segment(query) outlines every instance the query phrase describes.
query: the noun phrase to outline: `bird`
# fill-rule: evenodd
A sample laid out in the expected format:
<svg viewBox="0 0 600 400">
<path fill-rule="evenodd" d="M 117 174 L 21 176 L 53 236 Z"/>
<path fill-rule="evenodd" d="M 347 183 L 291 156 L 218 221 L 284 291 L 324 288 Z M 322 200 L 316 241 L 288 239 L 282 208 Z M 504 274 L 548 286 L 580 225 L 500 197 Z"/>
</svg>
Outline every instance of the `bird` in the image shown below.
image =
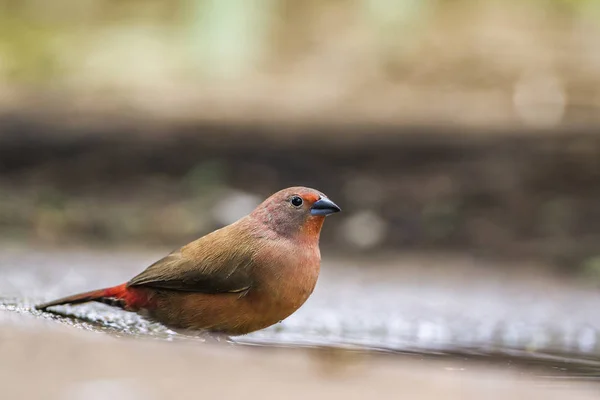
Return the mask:
<svg viewBox="0 0 600 400">
<path fill-rule="evenodd" d="M 216 335 L 239 336 L 263 329 L 280 322 L 298 310 L 312 294 L 320 274 L 321 255 L 319 245 L 320 234 L 326 216 L 339 212 L 341 208 L 320 191 L 306 187 L 298 186 L 280 190 L 265 200 L 250 213 L 233 223 L 216 230 L 171 252 L 151 265 L 127 282 L 116 286 L 73 295 L 35 306 L 37 310 L 44 311 L 55 306 L 97 302 L 135 313 L 175 331 L 212 333 Z"/>
</svg>

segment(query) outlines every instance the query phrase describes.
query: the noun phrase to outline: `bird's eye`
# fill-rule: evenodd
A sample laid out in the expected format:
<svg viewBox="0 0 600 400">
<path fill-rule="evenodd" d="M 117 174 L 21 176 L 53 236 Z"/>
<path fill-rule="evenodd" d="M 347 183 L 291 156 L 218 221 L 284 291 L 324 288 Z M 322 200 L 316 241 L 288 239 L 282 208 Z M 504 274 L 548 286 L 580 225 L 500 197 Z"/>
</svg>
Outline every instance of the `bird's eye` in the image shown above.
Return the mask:
<svg viewBox="0 0 600 400">
<path fill-rule="evenodd" d="M 303 201 L 301 197 L 297 196 L 293 196 L 290 201 L 291 201 L 291 204 L 296 207 L 300 207 L 303 203 Z"/>
</svg>

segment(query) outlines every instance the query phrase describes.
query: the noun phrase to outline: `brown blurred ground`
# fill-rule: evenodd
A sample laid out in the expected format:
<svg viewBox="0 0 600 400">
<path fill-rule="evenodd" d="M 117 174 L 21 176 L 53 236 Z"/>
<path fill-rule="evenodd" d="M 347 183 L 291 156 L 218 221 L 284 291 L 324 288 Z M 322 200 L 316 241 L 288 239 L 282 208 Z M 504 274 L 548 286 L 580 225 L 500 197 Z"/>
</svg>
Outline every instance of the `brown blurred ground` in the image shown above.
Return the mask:
<svg viewBox="0 0 600 400">
<path fill-rule="evenodd" d="M 5 239 L 59 243 L 159 244 L 174 247 L 231 221 L 247 212 L 264 197 L 281 188 L 298 184 L 319 187 L 345 209 L 323 232 L 323 246 L 346 254 L 409 251 L 457 251 L 510 259 L 532 258 L 598 277 L 597 244 L 600 240 L 600 137 L 590 129 L 557 129 L 544 134 L 526 129 L 499 130 L 499 134 L 478 134 L 478 130 L 443 127 L 391 127 L 318 125 L 287 126 L 248 124 L 162 124 L 118 126 L 114 121 L 71 127 L 61 121 L 3 118 L 0 140 L 0 227 Z"/>
</svg>

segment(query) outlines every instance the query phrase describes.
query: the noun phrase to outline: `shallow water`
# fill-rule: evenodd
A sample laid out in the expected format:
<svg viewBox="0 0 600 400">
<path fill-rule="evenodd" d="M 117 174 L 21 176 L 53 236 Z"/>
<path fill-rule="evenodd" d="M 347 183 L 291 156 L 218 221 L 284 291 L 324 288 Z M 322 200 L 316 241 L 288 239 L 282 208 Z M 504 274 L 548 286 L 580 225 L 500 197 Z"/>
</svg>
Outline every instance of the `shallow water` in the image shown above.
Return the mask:
<svg viewBox="0 0 600 400">
<path fill-rule="evenodd" d="M 429 257 L 393 258 L 370 260 L 324 260 L 321 278 L 313 296 L 298 312 L 278 325 L 234 340 L 238 343 L 295 346 L 330 346 L 360 348 L 408 355 L 421 359 L 448 358 L 450 367 L 460 369 L 465 361 L 501 364 L 510 368 L 530 367 L 536 370 L 539 376 L 550 375 L 568 379 L 600 380 L 600 313 L 596 312 L 600 303 L 600 292 L 562 281 L 532 266 L 523 265 L 520 269 L 501 268 L 468 258 Z M 201 340 L 180 335 L 136 315 L 94 303 L 59 309 L 65 316 L 31 310 L 31 306 L 37 302 L 86 290 L 113 285 L 125 281 L 164 254 L 132 251 L 68 251 L 7 248 L 0 252 L 0 310 L 40 318 L 50 319 L 82 329 L 105 332 L 118 336 L 134 336 L 160 340 Z M 0 312 L 0 325 L 8 314 Z"/>
</svg>

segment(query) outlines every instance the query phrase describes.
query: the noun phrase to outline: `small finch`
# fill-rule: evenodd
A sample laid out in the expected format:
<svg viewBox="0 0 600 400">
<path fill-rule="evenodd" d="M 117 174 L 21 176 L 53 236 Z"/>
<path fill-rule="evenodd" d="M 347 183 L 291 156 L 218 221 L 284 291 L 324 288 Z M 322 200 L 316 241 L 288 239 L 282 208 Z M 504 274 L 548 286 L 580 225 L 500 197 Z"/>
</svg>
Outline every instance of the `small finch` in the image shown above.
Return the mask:
<svg viewBox="0 0 600 400">
<path fill-rule="evenodd" d="M 316 284 L 320 269 L 319 238 L 324 219 L 328 215 L 342 210 L 318 190 L 302 187 L 292 187 L 277 192 L 263 202 L 250 214 L 231 224 L 206 235 L 182 247 L 156 262 L 128 282 L 117 286 L 74 295 L 36 306 L 38 310 L 65 304 L 77 304 L 95 301 L 138 313 L 175 330 L 202 331 L 227 335 L 242 335 L 271 326 L 295 312 L 311 295 Z"/>
</svg>

